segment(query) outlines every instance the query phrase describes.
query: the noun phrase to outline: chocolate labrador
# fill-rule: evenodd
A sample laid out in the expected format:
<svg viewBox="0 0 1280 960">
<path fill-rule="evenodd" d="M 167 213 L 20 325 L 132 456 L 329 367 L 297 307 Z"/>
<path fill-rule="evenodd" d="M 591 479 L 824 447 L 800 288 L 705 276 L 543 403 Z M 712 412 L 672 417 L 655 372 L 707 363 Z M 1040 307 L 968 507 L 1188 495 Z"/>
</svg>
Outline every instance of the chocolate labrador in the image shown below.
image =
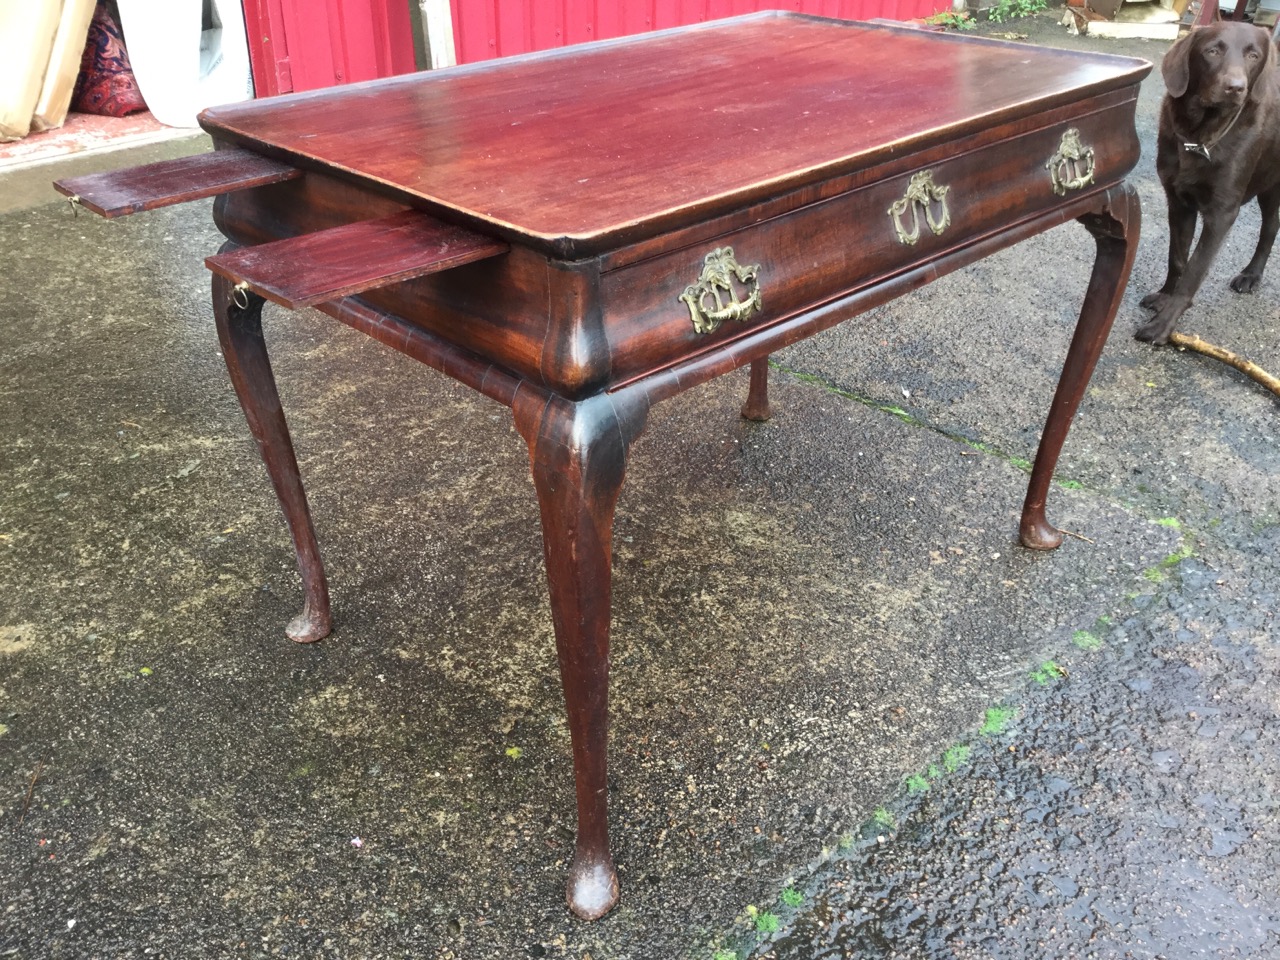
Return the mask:
<svg viewBox="0 0 1280 960">
<path fill-rule="evenodd" d="M 1256 196 L 1261 209 L 1262 225 L 1256 251 L 1247 266 L 1229 284 L 1238 293 L 1252 293 L 1258 286 L 1280 224 L 1280 71 L 1275 67 L 1276 53 L 1269 31 L 1243 22 L 1222 22 L 1197 29 L 1176 42 L 1163 58 L 1162 71 L 1167 90 L 1160 116 L 1156 167 L 1167 197 L 1170 238 L 1167 278 L 1160 290 L 1144 297 L 1140 304 L 1156 315 L 1136 332 L 1137 339 L 1165 344 L 1182 314 L 1189 308 L 1242 205 Z M 1198 215 L 1203 218 L 1201 237 L 1191 253 Z"/>
</svg>

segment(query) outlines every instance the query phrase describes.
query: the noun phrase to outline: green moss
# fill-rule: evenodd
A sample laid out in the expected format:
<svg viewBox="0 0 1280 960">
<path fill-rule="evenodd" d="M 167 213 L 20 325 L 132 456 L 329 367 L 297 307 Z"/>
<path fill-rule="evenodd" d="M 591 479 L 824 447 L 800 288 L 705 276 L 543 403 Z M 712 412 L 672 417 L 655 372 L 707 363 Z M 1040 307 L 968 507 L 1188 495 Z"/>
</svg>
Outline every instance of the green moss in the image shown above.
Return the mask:
<svg viewBox="0 0 1280 960">
<path fill-rule="evenodd" d="M 804 902 L 804 896 L 796 889 L 789 887 L 782 891 L 781 898 L 782 903 L 787 906 L 793 908 L 799 908 Z"/>
<path fill-rule="evenodd" d="M 1046 661 L 1032 672 L 1031 677 L 1035 682 L 1042 686 L 1047 685 L 1054 680 L 1062 677 L 1066 675 L 1066 671 L 1054 661 Z"/>
<path fill-rule="evenodd" d="M 755 927 L 758 932 L 766 934 L 776 933 L 780 927 L 780 920 L 778 916 L 768 911 L 762 911 L 757 914 L 755 918 Z"/>
<path fill-rule="evenodd" d="M 1103 645 L 1101 639 L 1092 633 L 1086 630 L 1077 630 L 1073 635 L 1073 643 L 1079 648 L 1088 652 L 1094 652 L 1100 649 Z"/>
<path fill-rule="evenodd" d="M 964 745 L 955 745 L 947 749 L 943 756 L 943 765 L 948 773 L 954 773 L 968 761 L 971 752 L 969 747 Z"/>
<path fill-rule="evenodd" d="M 1009 707 L 992 707 L 985 712 L 984 721 L 980 730 L 983 735 L 994 736 L 999 735 L 1005 732 L 1016 715 L 1016 710 Z"/>
<path fill-rule="evenodd" d="M 922 774 L 914 774 L 907 779 L 906 784 L 909 793 L 914 794 L 920 794 L 929 791 L 929 782 Z"/>
</svg>

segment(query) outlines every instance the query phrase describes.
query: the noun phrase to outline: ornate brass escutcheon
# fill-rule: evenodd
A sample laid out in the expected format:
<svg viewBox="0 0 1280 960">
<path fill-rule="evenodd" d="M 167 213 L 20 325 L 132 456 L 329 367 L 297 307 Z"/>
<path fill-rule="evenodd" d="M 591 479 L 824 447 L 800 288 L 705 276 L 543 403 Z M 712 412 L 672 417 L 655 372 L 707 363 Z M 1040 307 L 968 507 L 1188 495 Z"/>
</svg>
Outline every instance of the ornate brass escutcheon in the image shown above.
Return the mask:
<svg viewBox="0 0 1280 960">
<path fill-rule="evenodd" d="M 1094 150 L 1082 144 L 1078 129 L 1070 128 L 1063 135 L 1058 151 L 1045 165 L 1050 172 L 1054 193 L 1060 195 L 1065 195 L 1068 191 L 1080 189 L 1093 182 L 1094 176 Z"/>
<path fill-rule="evenodd" d="M 941 235 L 951 222 L 946 197 L 951 187 L 938 185 L 933 182 L 931 171 L 922 171 L 913 175 L 904 196 L 892 204 L 888 211 L 900 242 L 911 246 L 919 240 L 921 232 L 920 227 L 921 209 L 926 224 L 935 235 Z M 906 222 L 907 212 L 911 212 L 909 228 Z M 935 207 L 940 211 L 936 216 Z"/>
<path fill-rule="evenodd" d="M 694 328 L 700 334 L 712 333 L 726 320 L 743 321 L 751 312 L 763 309 L 758 279 L 759 265 L 742 266 L 737 263 L 731 246 L 716 249 L 705 256 L 703 269 L 697 282 L 686 287 L 679 299 L 688 306 Z M 739 295 L 740 288 L 745 296 Z"/>
</svg>

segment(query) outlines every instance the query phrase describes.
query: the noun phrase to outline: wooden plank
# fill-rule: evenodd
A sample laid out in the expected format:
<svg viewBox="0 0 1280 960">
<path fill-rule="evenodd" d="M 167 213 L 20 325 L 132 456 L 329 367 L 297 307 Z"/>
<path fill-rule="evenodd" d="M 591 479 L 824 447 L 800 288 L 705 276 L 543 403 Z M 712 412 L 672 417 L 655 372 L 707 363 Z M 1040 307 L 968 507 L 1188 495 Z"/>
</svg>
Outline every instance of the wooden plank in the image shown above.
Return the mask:
<svg viewBox="0 0 1280 960">
<path fill-rule="evenodd" d="M 294 310 L 489 258 L 508 250 L 507 244 L 467 229 L 448 224 L 415 211 L 404 211 L 384 218 L 353 223 L 314 233 L 244 248 L 205 259 L 209 269 L 237 284 L 243 283 L 260 296 Z"/>
<path fill-rule="evenodd" d="M 109 219 L 242 189 L 290 180 L 302 176 L 302 170 L 244 149 L 227 149 L 131 168 L 64 179 L 53 183 L 54 188 L 93 212 Z"/>
</svg>

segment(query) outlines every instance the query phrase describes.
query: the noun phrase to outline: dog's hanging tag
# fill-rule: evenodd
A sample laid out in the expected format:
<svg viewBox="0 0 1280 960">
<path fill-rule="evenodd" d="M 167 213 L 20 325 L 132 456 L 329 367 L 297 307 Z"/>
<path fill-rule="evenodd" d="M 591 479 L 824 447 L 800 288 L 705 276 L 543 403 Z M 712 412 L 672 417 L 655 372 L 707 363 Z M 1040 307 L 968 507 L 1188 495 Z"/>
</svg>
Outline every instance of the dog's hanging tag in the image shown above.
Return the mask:
<svg viewBox="0 0 1280 960">
<path fill-rule="evenodd" d="M 1202 143 L 1195 143 L 1183 142 L 1184 150 L 1198 155 L 1207 160 L 1211 160 L 1210 153 L 1210 148 L 1216 147 L 1231 130 L 1241 115 L 1248 99 L 1242 101 L 1229 123 L 1212 137 Z"/>
</svg>

